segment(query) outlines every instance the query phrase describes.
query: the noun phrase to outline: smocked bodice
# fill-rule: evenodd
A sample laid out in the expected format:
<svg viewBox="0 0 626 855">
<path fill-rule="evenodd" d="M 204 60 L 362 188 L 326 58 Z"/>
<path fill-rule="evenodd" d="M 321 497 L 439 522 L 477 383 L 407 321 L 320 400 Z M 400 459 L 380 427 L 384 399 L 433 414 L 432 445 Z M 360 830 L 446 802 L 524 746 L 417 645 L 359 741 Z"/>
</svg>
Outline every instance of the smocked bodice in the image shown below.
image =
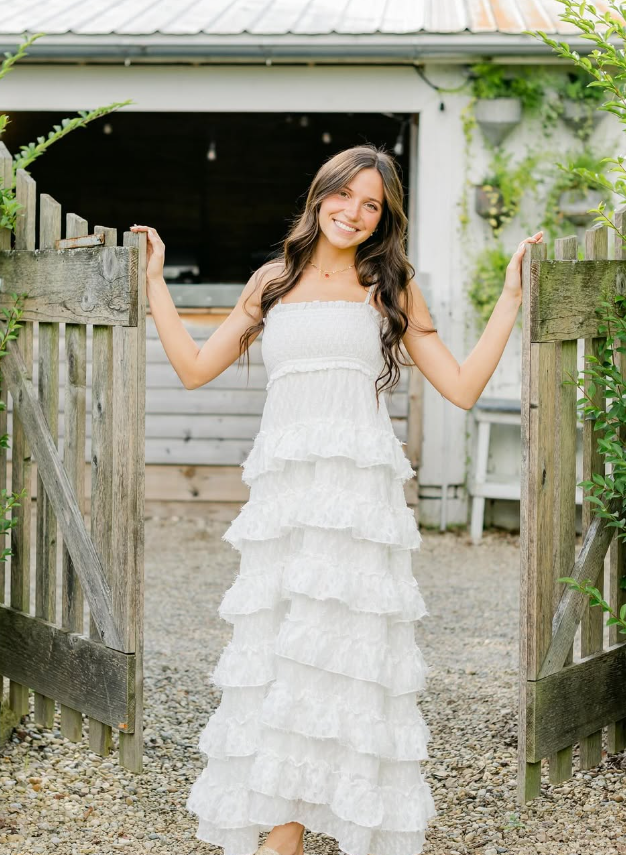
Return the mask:
<svg viewBox="0 0 626 855">
<path fill-rule="evenodd" d="M 262 355 L 268 376 L 268 390 L 275 380 L 288 373 L 329 368 L 354 368 L 376 380 L 384 366 L 380 342 L 380 327 L 384 320 L 380 312 L 368 301 L 335 300 L 331 301 L 311 301 L 296 303 L 276 303 L 267 314 L 262 340 Z"/>
</svg>

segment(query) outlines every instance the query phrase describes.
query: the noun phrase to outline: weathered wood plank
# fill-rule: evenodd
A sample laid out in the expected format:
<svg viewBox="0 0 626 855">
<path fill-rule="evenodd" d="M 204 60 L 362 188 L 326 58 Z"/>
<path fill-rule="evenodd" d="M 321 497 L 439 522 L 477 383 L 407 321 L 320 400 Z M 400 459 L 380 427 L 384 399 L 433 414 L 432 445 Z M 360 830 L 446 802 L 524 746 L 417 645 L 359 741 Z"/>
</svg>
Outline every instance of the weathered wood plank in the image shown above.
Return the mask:
<svg viewBox="0 0 626 855">
<path fill-rule="evenodd" d="M 178 414 L 152 414 L 146 425 L 146 438 L 149 444 L 156 441 L 156 445 L 149 445 L 152 451 L 160 443 L 178 442 L 185 443 L 195 440 L 215 440 L 214 445 L 228 447 L 231 442 L 244 440 L 240 447 L 250 447 L 256 434 L 260 430 L 261 415 L 213 415 L 201 413 L 192 415 Z M 400 441 L 405 442 L 407 433 L 407 419 L 393 418 L 392 423 L 395 434 Z M 88 412 L 86 422 L 86 460 L 90 458 L 89 440 L 92 434 L 92 417 Z M 8 412 L 8 430 L 11 431 L 12 419 L 12 411 Z M 59 426 L 59 439 L 63 438 L 64 428 L 62 422 Z M 147 463 L 156 462 L 146 453 Z M 10 447 L 8 453 L 10 459 Z"/>
<path fill-rule="evenodd" d="M 104 235 L 100 233 L 95 233 L 76 237 L 61 239 L 57 239 L 54 244 L 54 248 L 58 250 L 71 249 L 82 247 L 97 247 L 105 244 Z"/>
<path fill-rule="evenodd" d="M 44 489 L 39 471 L 37 475 L 36 560 L 36 616 L 54 623 L 56 619 L 57 548 L 57 522 L 53 507 Z M 59 357 L 59 324 L 40 322 L 38 326 L 38 395 L 53 441 L 58 442 Z M 43 249 L 52 246 L 61 233 L 61 207 L 49 194 L 41 194 L 40 199 L 40 229 L 39 246 Z M 55 704 L 54 698 L 34 692 L 35 722 L 46 727 L 53 727 Z"/>
<path fill-rule="evenodd" d="M 31 519 L 31 451 L 19 398 L 14 397 L 14 411 L 12 493 L 20 493 L 24 488 L 26 493 L 12 512 L 12 518 L 15 524 L 11 531 L 11 607 L 26 612 L 30 609 L 30 553 Z M 16 249 L 35 250 L 36 195 L 36 183 L 24 169 L 16 172 L 16 199 L 23 207 L 17 212 L 15 243 Z M 33 325 L 22 316 L 17 341 L 7 343 L 15 346 L 15 352 L 20 354 L 25 382 L 32 382 L 33 348 Z M 10 682 L 10 706 L 19 716 L 28 712 L 28 687 Z M 21 293 L 24 289 L 17 287 L 11 290 Z"/>
<path fill-rule="evenodd" d="M 577 340 L 555 342 L 557 389 L 557 404 L 555 414 L 555 478 L 558 491 L 554 505 L 554 552 L 553 613 L 557 608 L 566 584 L 555 581 L 560 577 L 569 575 L 575 560 L 576 542 L 576 454 L 577 432 L 576 387 L 565 382 L 577 375 Z M 572 771 L 573 745 L 569 745 L 549 756 L 549 778 L 551 784 L 557 784 L 571 777 Z M 561 260 L 577 259 L 578 243 L 576 235 L 555 240 L 555 258 Z M 569 665 L 573 660 L 573 644 L 564 663 Z"/>
<path fill-rule="evenodd" d="M 11 187 L 13 178 L 12 156 L 4 144 L 0 141 L 0 181 L 3 187 Z M 10 398 L 4 378 L 0 370 L 0 437 L 5 437 L 10 440 L 8 433 L 7 422 L 8 407 Z M 7 489 L 7 459 L 6 448 L 0 451 L 0 490 Z M 10 249 L 12 238 L 11 230 L 3 227 L 0 231 L 0 250 Z M 6 566 L 5 561 L 0 561 L 0 603 L 5 603 Z M 0 531 L 0 556 L 7 547 L 7 535 L 6 531 Z M 0 699 L 4 698 L 4 678 L 0 672 Z"/>
<path fill-rule="evenodd" d="M 136 247 L 138 252 L 137 278 L 135 286 L 137 292 L 138 322 L 135 328 L 114 328 L 113 333 L 114 350 L 113 369 L 113 406 L 114 420 L 113 433 L 114 529 L 112 533 L 112 557 L 119 582 L 118 592 L 128 599 L 123 605 L 128 648 L 135 652 L 134 733 L 120 732 L 119 742 L 120 764 L 133 771 L 140 772 L 143 767 L 143 658 L 144 558 L 145 448 L 144 444 L 146 379 L 145 372 L 145 342 L 147 235 L 124 232 L 123 245 Z M 124 383 L 122 390 L 118 389 L 120 380 Z M 123 464 L 124 472 L 119 471 Z"/>
<path fill-rule="evenodd" d="M 213 414 L 217 416 L 251 416 L 256 415 L 261 416 L 266 396 L 264 392 L 253 390 L 215 390 L 214 389 L 199 390 L 171 389 L 173 390 L 146 389 L 146 413 L 149 417 L 154 414 L 167 415 L 174 413 L 184 413 L 190 416 Z M 393 420 L 406 418 L 407 395 L 400 394 L 388 402 L 388 411 Z M 64 389 L 60 389 L 59 412 L 64 413 Z M 87 388 L 87 409 L 91 403 L 91 388 Z"/>
<path fill-rule="evenodd" d="M 84 521 L 78 507 L 76 496 L 48 427 L 31 382 L 26 376 L 26 368 L 16 341 L 8 341 L 3 363 L 5 377 L 14 400 L 19 401 L 20 413 L 41 474 L 44 487 L 53 505 L 64 538 L 92 610 L 95 615 L 103 640 L 111 647 L 118 649 L 122 642 L 120 633 L 112 616 L 111 591 L 104 576 L 101 563 L 85 527 Z M 12 469 L 17 464 L 12 460 Z"/>
<path fill-rule="evenodd" d="M 584 611 L 588 604 L 588 598 L 568 586 L 563 591 L 552 622 L 553 633 L 550 645 L 543 660 L 538 677 L 543 678 L 561 669 L 565 663 Z M 613 528 L 607 527 L 605 519 L 595 516 L 587 531 L 581 548 L 569 575 L 579 583 L 589 578 L 595 586 L 599 576 L 603 571 L 604 559 L 613 535 Z M 613 501 L 608 508 L 617 507 L 617 502 Z"/>
<path fill-rule="evenodd" d="M 105 575 L 112 587 L 114 571 L 111 560 L 110 547 L 113 522 L 113 467 L 111 442 L 113 423 L 112 396 L 113 376 L 113 327 L 96 325 L 91 328 L 92 340 L 91 376 L 86 379 L 92 390 L 90 411 L 91 415 L 90 423 L 91 435 L 87 450 L 91 464 L 90 505 L 90 518 L 91 536 L 96 550 L 100 557 Z M 113 746 L 111 725 L 90 717 L 89 726 L 89 747 L 101 756 L 108 756 Z M 108 246 L 117 244 L 117 229 L 95 226 L 96 235 Z M 90 615 L 90 638 L 95 642 L 99 641 L 100 635 L 94 617 Z"/>
<path fill-rule="evenodd" d="M 555 752 L 580 739 L 601 731 L 603 726 L 626 716 L 626 682 L 623 678 L 626 668 L 626 643 L 595 654 L 537 681 L 528 681 L 527 690 L 530 704 L 534 712 L 529 721 L 525 755 L 528 762 L 539 762 L 542 757 Z"/>
<path fill-rule="evenodd" d="M 518 717 L 518 752 L 517 801 L 522 805 L 539 794 L 541 781 L 541 762 L 528 763 L 526 745 L 529 723 L 527 719 L 531 709 L 527 693 L 528 681 L 536 677 L 541 640 L 545 633 L 538 625 L 537 608 L 538 592 L 542 587 L 538 577 L 540 570 L 535 546 L 538 535 L 539 509 L 545 506 L 545 498 L 541 492 L 541 480 L 537 484 L 538 462 L 536 458 L 539 422 L 537 416 L 540 377 L 538 357 L 540 345 L 531 345 L 530 331 L 535 309 L 532 297 L 533 284 L 532 280 L 533 262 L 546 259 L 547 249 L 544 244 L 530 244 L 526 249 L 522 263 L 522 324 L 522 363 L 525 369 L 522 373 L 521 404 L 520 565 L 520 603 L 519 648 L 520 671 Z M 552 475 L 553 461 L 548 460 Z M 547 515 L 552 526 L 552 512 Z"/>
<path fill-rule="evenodd" d="M 77 633 L 68 632 L 40 618 L 36 618 L 5 606 L 0 606 L 0 671 L 19 683 L 28 685 L 44 696 L 54 697 L 69 708 L 78 709 L 116 727 L 132 727 L 134 721 L 132 702 L 134 687 L 135 657 L 98 644 Z"/>
<path fill-rule="evenodd" d="M 63 460 L 66 473 L 75 493 L 78 512 L 83 519 L 85 504 L 84 473 L 85 447 L 86 377 L 86 329 L 83 323 L 65 323 L 65 346 L 66 352 Z M 68 547 L 62 543 L 62 627 L 68 631 L 83 632 L 84 593 Z M 82 738 L 82 713 L 61 703 L 61 731 L 65 737 L 76 743 Z M 88 222 L 83 218 L 69 212 L 66 216 L 66 237 L 72 238 L 88 234 Z M 61 280 L 65 289 L 71 265 L 63 263 L 61 267 Z M 51 297 L 55 305 L 60 301 L 53 285 Z M 66 260 L 63 256 L 56 256 L 61 261 L 72 261 L 76 258 L 71 253 Z M 81 277 L 80 285 L 85 303 L 86 290 Z"/>
<path fill-rule="evenodd" d="M 626 542 L 614 536 L 611 542 L 609 553 L 608 601 L 614 611 L 619 614 L 621 608 L 626 602 L 626 588 L 621 586 L 622 580 L 626 581 Z M 618 753 L 626 749 L 626 716 L 609 724 L 607 730 L 607 749 L 609 753 Z M 621 236 L 626 233 L 626 205 L 615 209 L 614 220 L 617 230 L 613 232 L 614 244 L 614 258 L 620 260 L 626 260 L 626 246 Z M 626 641 L 626 636 L 620 633 L 618 625 L 612 625 L 609 629 L 609 644 L 613 645 Z M 614 353 L 614 360 L 622 376 L 626 379 L 626 353 Z M 622 424 L 618 434 L 626 446 L 626 427 Z"/>
<path fill-rule="evenodd" d="M 63 250 L 46 249 L 36 252 L 0 251 L 0 308 L 12 304 L 11 292 L 28 292 L 24 302 L 23 319 L 31 321 L 64 322 L 80 324 L 97 324 L 135 326 L 137 322 L 137 306 L 130 289 L 130 283 L 136 279 L 137 250 L 120 247 L 100 247 Z"/>
<path fill-rule="evenodd" d="M 530 296 L 532 321 L 530 335 L 533 342 L 541 342 L 576 339 L 594 336 L 597 331 L 597 316 L 594 310 L 600 300 L 605 299 L 610 300 L 626 281 L 626 261 L 604 260 L 564 261 L 546 260 L 532 266 L 532 284 Z"/>
<path fill-rule="evenodd" d="M 581 658 L 603 649 L 603 637 L 604 614 L 601 609 L 591 607 L 587 598 L 581 621 Z M 591 480 L 594 474 L 604 474 L 604 459 L 598 447 L 598 435 L 594 430 L 595 422 L 585 418 L 583 425 L 583 480 Z M 585 258 L 591 260 L 608 259 L 608 227 L 599 223 L 585 232 Z M 579 768 L 584 769 L 592 768 L 600 763 L 602 758 L 602 730 L 582 737 L 580 743 Z M 585 368 L 587 356 L 592 355 L 597 358 L 601 342 L 606 340 L 597 337 L 598 318 L 594 311 L 595 331 L 584 340 Z M 582 511 L 582 526 L 583 536 L 587 531 L 592 519 L 595 515 L 592 505 L 583 498 Z M 591 398 L 594 404 L 601 409 L 607 408 L 602 386 L 596 386 L 595 394 Z M 602 594 L 604 590 L 604 572 L 598 572 L 596 586 Z M 590 378 L 585 374 L 584 381 L 585 394 L 589 396 Z M 600 298 L 596 294 L 596 306 Z M 620 285 L 620 279 L 615 285 Z"/>
</svg>

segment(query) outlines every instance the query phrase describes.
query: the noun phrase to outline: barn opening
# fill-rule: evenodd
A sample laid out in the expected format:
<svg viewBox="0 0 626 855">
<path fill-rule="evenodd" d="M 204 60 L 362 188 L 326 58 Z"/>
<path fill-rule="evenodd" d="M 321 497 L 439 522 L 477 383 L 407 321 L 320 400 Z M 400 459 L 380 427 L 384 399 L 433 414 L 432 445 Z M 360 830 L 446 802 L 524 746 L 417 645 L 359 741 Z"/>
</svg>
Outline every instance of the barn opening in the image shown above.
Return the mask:
<svg viewBox="0 0 626 855">
<path fill-rule="evenodd" d="M 118 228 L 120 235 L 135 222 L 155 226 L 166 245 L 166 280 L 170 283 L 202 285 L 244 284 L 253 270 L 277 252 L 291 222 L 304 203 L 306 191 L 315 172 L 327 157 L 352 145 L 369 142 L 393 151 L 400 167 L 406 195 L 407 215 L 409 203 L 410 115 L 394 113 L 263 113 L 133 112 L 125 108 L 64 137 L 62 144 L 54 145 L 29 168 L 40 190 L 61 201 L 64 211 L 79 210 L 90 222 Z M 12 112 L 4 141 L 11 152 L 38 138 L 72 112 Z"/>
</svg>

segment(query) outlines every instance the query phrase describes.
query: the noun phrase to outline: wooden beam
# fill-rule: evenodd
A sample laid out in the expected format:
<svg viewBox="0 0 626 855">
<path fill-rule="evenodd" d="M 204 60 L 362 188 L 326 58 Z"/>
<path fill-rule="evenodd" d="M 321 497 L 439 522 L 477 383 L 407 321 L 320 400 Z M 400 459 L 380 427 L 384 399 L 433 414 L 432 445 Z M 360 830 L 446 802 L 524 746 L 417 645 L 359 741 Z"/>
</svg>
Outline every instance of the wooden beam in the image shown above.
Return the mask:
<svg viewBox="0 0 626 855">
<path fill-rule="evenodd" d="M 543 260 L 539 262 L 533 260 L 531 266 L 530 313 L 531 321 L 530 334 L 532 342 L 562 341 L 597 336 L 598 318 L 594 310 L 601 300 L 611 300 L 618 293 L 622 293 L 626 279 L 626 261 L 610 260 Z"/>
<path fill-rule="evenodd" d="M 87 247 L 101 246 L 105 244 L 104 235 L 98 233 L 90 234 L 72 237 L 67 237 L 63 239 L 59 238 L 54 243 L 54 248 L 58 250 L 71 249 Z"/>
<path fill-rule="evenodd" d="M 36 616 L 55 624 L 56 618 L 57 564 L 57 522 L 53 507 L 44 489 L 40 474 L 37 473 L 36 566 Z M 59 398 L 59 324 L 40 322 L 38 326 L 38 390 L 39 398 L 53 441 L 58 444 Z M 50 247 L 61 232 L 61 205 L 48 194 L 40 194 L 40 224 L 39 245 L 42 249 Z M 54 698 L 34 692 L 35 722 L 50 729 L 54 725 L 55 705 Z"/>
<path fill-rule="evenodd" d="M 527 681 L 527 697 L 528 727 L 526 737 L 526 761 L 530 763 L 540 762 L 542 758 L 599 731 L 607 724 L 626 717 L 626 682 L 623 678 L 626 668 L 626 643 L 591 656 L 536 681 Z"/>
<path fill-rule="evenodd" d="M 546 491 L 537 456 L 544 451 L 538 447 L 540 439 L 550 444 L 551 436 L 538 437 L 537 430 L 546 426 L 538 417 L 539 393 L 546 390 L 545 378 L 542 383 L 539 359 L 541 345 L 532 345 L 530 333 L 531 313 L 532 265 L 546 258 L 547 247 L 543 244 L 529 244 L 522 260 L 522 316 L 523 322 L 522 345 L 521 424 L 520 539 L 520 584 L 519 651 L 520 670 L 518 716 L 518 751 L 517 802 L 522 805 L 539 795 L 541 782 L 541 762 L 529 763 L 526 759 L 527 716 L 533 711 L 526 694 L 529 677 L 534 680 L 545 649 L 544 643 L 549 640 L 549 629 L 542 622 L 538 611 L 541 607 L 540 592 L 546 590 L 542 580 L 547 575 L 537 556 L 543 553 L 537 542 L 543 536 L 544 545 L 553 525 L 552 507 L 554 484 L 554 461 L 550 448 L 546 449 L 547 480 L 548 486 Z M 553 411 L 555 404 L 544 396 L 544 404 Z M 549 365 L 542 359 L 542 370 L 550 372 Z"/>
<path fill-rule="evenodd" d="M 26 367 L 16 341 L 8 341 L 5 355 L 2 361 L 3 373 L 33 450 L 44 487 L 54 508 L 65 541 L 88 599 L 90 608 L 100 630 L 102 639 L 110 647 L 122 649 L 122 637 L 113 615 L 111 590 L 105 577 L 101 563 L 85 526 L 83 517 L 79 510 L 76 496 L 51 435 L 31 381 L 26 378 Z"/>
<path fill-rule="evenodd" d="M 557 494 L 554 506 L 554 559 L 552 591 L 553 595 L 552 614 L 556 610 L 566 584 L 555 581 L 560 577 L 567 575 L 575 561 L 576 545 L 576 459 L 577 429 L 576 386 L 566 383 L 570 376 L 577 376 L 577 340 L 555 342 L 556 370 L 557 385 L 556 389 L 557 401 L 555 417 L 555 479 Z M 552 785 L 572 777 L 573 745 L 569 745 L 549 756 L 549 778 Z M 576 259 L 578 254 L 578 241 L 575 235 L 555 240 L 555 258 L 562 260 Z M 573 660 L 573 646 L 571 646 L 563 664 L 571 664 Z"/>
<path fill-rule="evenodd" d="M 552 638 L 538 674 L 538 680 L 563 668 L 589 598 L 568 586 L 563 591 L 552 622 Z M 577 558 L 571 571 L 566 574 L 580 583 L 587 579 L 595 586 L 604 566 L 604 559 L 615 531 L 607 525 L 606 519 L 595 515 L 590 525 Z M 619 498 L 615 498 L 607 507 L 614 512 L 619 506 Z"/>
<path fill-rule="evenodd" d="M 614 612 L 619 613 L 621 608 L 626 602 L 626 588 L 622 586 L 622 579 L 626 579 L 626 540 L 614 536 L 609 549 L 609 558 L 608 601 Z M 626 716 L 608 725 L 607 731 L 607 753 L 618 753 L 626 749 Z M 614 259 L 626 260 L 626 245 L 622 237 L 626 228 L 626 205 L 622 205 L 615 210 L 614 220 L 617 231 L 614 232 Z M 620 626 L 615 624 L 609 627 L 609 645 L 617 644 L 624 640 L 624 635 L 619 632 Z M 622 376 L 626 379 L 626 352 L 614 353 L 614 361 Z M 618 429 L 618 434 L 622 442 L 626 447 L 626 425 L 622 424 Z"/>
<path fill-rule="evenodd" d="M 79 634 L 64 630 L 47 621 L 5 606 L 0 606 L 0 671 L 11 679 L 61 703 L 129 733 L 134 731 L 135 656 L 108 648 Z"/>
<path fill-rule="evenodd" d="M 96 248 L 80 248 L 72 250 L 0 251 L 0 308 L 12 306 L 11 292 L 25 293 L 22 318 L 28 321 L 63 322 L 82 324 L 137 326 L 137 248 L 132 246 L 124 247 L 101 246 Z"/>
<path fill-rule="evenodd" d="M 12 440 L 12 458 L 13 462 L 11 492 L 15 494 L 24 494 L 11 511 L 11 561 L 10 606 L 30 613 L 31 561 L 31 516 L 30 512 L 32 473 L 32 451 L 21 411 L 17 408 L 16 397 L 9 381 L 15 412 Z M 34 251 L 36 236 L 35 225 L 37 209 L 36 182 L 24 169 L 16 171 L 16 200 L 20 205 L 16 218 L 15 242 L 16 250 Z M 33 366 L 33 324 L 21 316 L 17 340 L 6 342 L 20 358 L 22 370 L 22 379 L 32 386 Z M 28 687 L 10 681 L 10 707 L 19 715 L 27 713 L 29 709 Z M 8 379 L 5 371 L 3 379 Z M 8 308 L 13 309 L 13 302 Z"/>
</svg>

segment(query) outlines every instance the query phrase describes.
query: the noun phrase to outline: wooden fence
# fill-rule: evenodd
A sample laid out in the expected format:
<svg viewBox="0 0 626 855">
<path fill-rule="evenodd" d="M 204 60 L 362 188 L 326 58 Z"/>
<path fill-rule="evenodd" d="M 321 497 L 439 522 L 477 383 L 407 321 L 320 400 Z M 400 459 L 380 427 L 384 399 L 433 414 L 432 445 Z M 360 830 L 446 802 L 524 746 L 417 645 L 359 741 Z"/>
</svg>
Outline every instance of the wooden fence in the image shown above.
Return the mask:
<svg viewBox="0 0 626 855">
<path fill-rule="evenodd" d="M 5 565 L 0 562 L 0 674 L 9 678 L 9 705 L 18 716 L 29 712 L 29 689 L 34 692 L 34 720 L 43 726 L 52 727 L 56 700 L 60 705 L 60 731 L 70 740 L 81 741 L 83 713 L 89 717 L 89 747 L 103 756 L 112 750 L 112 728 L 119 731 L 119 762 L 130 770 L 141 771 L 143 754 L 143 545 L 145 395 L 145 236 L 125 232 L 122 246 L 117 246 L 117 230 L 96 226 L 90 235 L 87 221 L 69 212 L 65 219 L 65 239 L 61 239 L 61 206 L 47 194 L 39 196 L 39 242 L 36 250 L 37 183 L 22 169 L 16 175 L 16 195 L 23 208 L 18 215 L 14 250 L 7 229 L 0 233 L 0 308 L 12 306 L 11 292 L 26 293 L 18 339 L 7 343 L 7 352 L 1 361 L 2 399 L 6 405 L 10 394 L 13 411 L 11 485 L 7 485 L 6 452 L 0 453 L 0 489 L 27 494 L 12 514 L 18 525 L 11 529 L 10 603 L 4 603 Z M 90 531 L 85 518 L 86 325 L 92 325 Z M 11 179 L 12 159 L 5 146 L 0 144 L 0 173 L 5 187 Z M 33 323 L 38 323 L 37 389 L 33 383 Z M 57 448 L 60 392 L 62 396 L 64 442 L 62 459 Z M 31 559 L 31 512 L 36 511 L 34 563 Z M 37 502 L 32 502 L 31 481 L 33 462 L 37 473 Z M 60 390 L 59 377 L 61 344 L 64 352 L 65 384 Z M 7 433 L 7 409 L 0 413 L 0 434 Z M 88 614 L 88 635 L 83 621 Z"/>
<path fill-rule="evenodd" d="M 589 598 L 556 579 L 566 576 L 591 581 L 602 593 L 617 613 L 626 599 L 621 583 L 626 576 L 626 543 L 612 536 L 615 530 L 594 513 L 591 502 L 582 501 L 582 546 L 576 554 L 576 400 L 582 395 L 576 386 L 562 384 L 570 376 L 577 378 L 579 342 L 584 355 L 598 355 L 598 317 L 595 312 L 601 299 L 611 299 L 617 293 L 625 293 L 626 253 L 620 237 L 611 229 L 615 248 L 609 260 L 609 228 L 599 224 L 585 233 L 585 260 L 579 260 L 576 236 L 555 241 L 555 260 L 548 260 L 546 244 L 531 245 L 524 258 L 523 277 L 522 472 L 521 514 L 520 694 L 518 741 L 518 802 L 523 804 L 540 794 L 542 758 L 548 758 L 549 782 L 554 785 L 572 776 L 573 746 L 578 745 L 578 769 L 586 769 L 601 763 L 605 727 L 607 752 L 621 752 L 626 745 L 626 639 L 612 626 L 606 630 L 607 615 L 598 607 L 591 607 Z M 605 474 L 604 461 L 597 448 L 598 432 L 593 432 L 593 422 L 587 418 L 583 425 L 583 480 L 591 480 L 593 473 Z M 626 208 L 616 211 L 616 225 L 623 234 L 626 230 Z M 599 389 L 593 398 L 598 406 L 605 406 Z M 621 354 L 621 371 L 625 373 L 626 361 Z"/>
</svg>

